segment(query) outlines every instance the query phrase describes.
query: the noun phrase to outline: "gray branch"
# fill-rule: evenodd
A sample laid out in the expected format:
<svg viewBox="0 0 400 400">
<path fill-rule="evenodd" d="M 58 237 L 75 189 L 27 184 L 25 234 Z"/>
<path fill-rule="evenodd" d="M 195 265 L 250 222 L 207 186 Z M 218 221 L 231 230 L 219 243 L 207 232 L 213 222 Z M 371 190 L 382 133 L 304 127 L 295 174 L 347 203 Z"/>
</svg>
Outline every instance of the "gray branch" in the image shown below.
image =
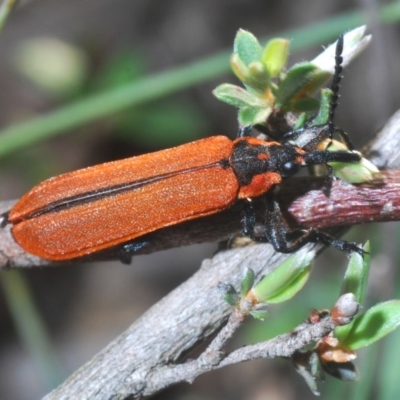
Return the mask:
<svg viewBox="0 0 400 400">
<path fill-rule="evenodd" d="M 150 392 L 143 391 L 142 396 L 151 395 L 160 390 L 166 387 L 179 382 L 186 381 L 190 383 L 200 375 L 226 366 L 260 358 L 269 359 L 280 357 L 290 358 L 295 352 L 329 334 L 335 327 L 330 317 L 326 317 L 316 324 L 312 324 L 307 321 L 303 323 L 291 332 L 277 336 L 273 339 L 263 342 L 243 347 L 230 353 L 226 356 L 220 359 L 207 349 L 198 359 L 181 364 L 162 367 L 150 373 L 146 378 L 146 384 L 147 388 L 153 388 Z M 234 332 L 236 327 L 232 327 L 231 332 Z"/>
</svg>

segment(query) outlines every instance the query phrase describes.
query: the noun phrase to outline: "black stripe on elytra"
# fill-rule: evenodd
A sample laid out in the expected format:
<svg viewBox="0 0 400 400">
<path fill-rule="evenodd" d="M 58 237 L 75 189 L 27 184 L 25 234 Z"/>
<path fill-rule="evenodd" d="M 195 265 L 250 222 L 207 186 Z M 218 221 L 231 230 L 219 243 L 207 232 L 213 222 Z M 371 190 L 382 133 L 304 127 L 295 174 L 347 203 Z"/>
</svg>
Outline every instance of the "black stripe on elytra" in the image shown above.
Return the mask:
<svg viewBox="0 0 400 400">
<path fill-rule="evenodd" d="M 214 168 L 218 166 L 224 169 L 230 168 L 229 159 L 221 159 L 220 161 L 203 166 L 196 167 L 164 174 L 135 181 L 107 187 L 97 190 L 90 191 L 52 202 L 26 215 L 18 221 L 14 221 L 14 223 L 29 219 L 34 218 L 47 213 L 59 212 L 63 210 L 99 200 L 138 189 L 150 184 L 179 175 L 206 169 Z"/>
</svg>

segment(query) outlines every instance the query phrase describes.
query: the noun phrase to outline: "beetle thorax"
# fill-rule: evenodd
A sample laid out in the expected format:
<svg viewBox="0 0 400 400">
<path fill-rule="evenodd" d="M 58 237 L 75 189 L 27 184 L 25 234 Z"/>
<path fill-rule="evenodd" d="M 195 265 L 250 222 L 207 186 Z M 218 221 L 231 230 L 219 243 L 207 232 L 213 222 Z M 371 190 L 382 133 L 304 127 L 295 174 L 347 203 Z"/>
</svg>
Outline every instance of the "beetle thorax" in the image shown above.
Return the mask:
<svg viewBox="0 0 400 400">
<path fill-rule="evenodd" d="M 235 141 L 233 152 L 230 159 L 230 163 L 238 179 L 241 186 L 250 184 L 254 177 L 261 174 L 270 173 L 276 173 L 283 177 L 294 175 L 304 163 L 301 153 L 297 148 L 291 145 L 284 145 L 274 142 L 266 142 L 259 139 L 251 138 L 243 138 Z"/>
</svg>

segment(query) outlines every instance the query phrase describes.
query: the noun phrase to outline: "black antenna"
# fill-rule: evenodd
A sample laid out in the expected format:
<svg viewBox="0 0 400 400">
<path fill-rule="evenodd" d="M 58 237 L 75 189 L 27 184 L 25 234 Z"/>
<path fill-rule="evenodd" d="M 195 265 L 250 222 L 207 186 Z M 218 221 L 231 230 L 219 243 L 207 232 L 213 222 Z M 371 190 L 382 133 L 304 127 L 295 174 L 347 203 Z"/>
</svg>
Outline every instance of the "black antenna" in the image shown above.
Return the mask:
<svg viewBox="0 0 400 400">
<path fill-rule="evenodd" d="M 342 33 L 337 40 L 335 55 L 335 70 L 333 75 L 331 88 L 332 94 L 330 105 L 328 124 L 328 127 L 330 138 L 333 138 L 334 133 L 338 133 L 342 138 L 349 150 L 353 150 L 354 146 L 346 132 L 341 129 L 335 128 L 334 121 L 335 112 L 338 105 L 340 83 L 343 77 L 342 73 L 343 69 L 342 62 L 343 64 L 343 57 L 342 57 L 344 42 L 344 37 Z"/>
<path fill-rule="evenodd" d="M 338 105 L 340 83 L 343 76 L 342 73 L 343 69 L 342 65 L 343 59 L 342 55 L 344 39 L 343 34 L 339 36 L 337 41 L 335 55 L 335 70 L 333 75 L 331 88 L 332 94 L 330 105 L 328 125 L 330 135 L 332 138 L 335 130 L 334 121 L 335 111 Z"/>
</svg>

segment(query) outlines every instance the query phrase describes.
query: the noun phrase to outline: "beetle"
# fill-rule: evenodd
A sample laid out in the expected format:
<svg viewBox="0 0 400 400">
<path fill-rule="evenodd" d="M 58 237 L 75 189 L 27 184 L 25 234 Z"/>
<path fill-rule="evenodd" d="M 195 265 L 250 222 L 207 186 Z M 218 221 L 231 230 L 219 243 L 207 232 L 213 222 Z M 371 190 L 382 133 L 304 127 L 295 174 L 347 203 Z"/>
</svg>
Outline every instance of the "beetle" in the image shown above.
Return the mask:
<svg viewBox="0 0 400 400">
<path fill-rule="evenodd" d="M 273 190 L 284 178 L 294 175 L 301 167 L 332 162 L 358 162 L 362 158 L 358 152 L 337 151 L 333 152 L 323 149 L 317 149 L 314 143 L 322 140 L 319 133 L 312 133 L 303 149 L 287 140 L 280 141 L 267 141 L 249 136 L 249 127 L 241 130 L 237 139 L 233 141 L 226 136 L 215 136 L 173 148 L 122 160 L 103 164 L 64 174 L 47 180 L 39 184 L 21 198 L 3 218 L 2 225 L 12 224 L 11 231 L 16 242 L 26 251 L 42 258 L 57 261 L 70 260 L 122 244 L 121 261 L 127 261 L 138 246 L 135 241 L 148 233 L 187 221 L 217 213 L 231 206 L 238 200 L 244 200 L 243 233 L 258 242 L 270 242 L 277 251 L 288 253 L 295 251 L 308 242 L 321 242 L 349 253 L 353 251 L 363 254 L 363 250 L 354 243 L 338 240 L 323 232 L 312 228 L 288 230 L 283 220 L 278 206 L 273 197 Z M 256 216 L 250 199 L 266 195 L 266 210 L 263 234 L 255 234 Z M 340 71 L 336 70 L 334 80 L 337 94 Z M 337 97 L 331 104 L 330 120 L 332 120 Z M 333 123 L 329 122 L 328 130 L 333 136 Z M 297 132 L 292 136 L 299 136 L 303 132 Z M 336 57 L 336 66 L 341 63 Z"/>
<path fill-rule="evenodd" d="M 216 213 L 228 208 L 239 199 L 250 199 L 268 193 L 285 178 L 294 174 L 304 166 L 336 161 L 355 162 L 360 161 L 360 154 L 353 152 L 318 150 L 307 152 L 290 144 L 264 141 L 253 137 L 243 136 L 233 141 L 224 136 L 214 136 L 170 149 L 95 166 L 61 175 L 47 180 L 36 186 L 17 202 L 4 219 L 12 225 L 12 233 L 17 243 L 28 252 L 49 260 L 68 260 L 102 250 L 118 244 L 127 243 L 148 233 L 185 221 Z M 285 229 L 276 203 L 272 201 L 267 206 L 265 235 L 259 236 L 254 235 L 255 219 L 250 201 L 246 210 L 243 226 L 245 234 L 256 241 L 269 242 L 280 252 L 293 252 L 308 241 L 321 241 L 346 251 L 360 251 L 356 245 L 332 238 L 328 235 L 315 229 L 290 231 L 290 236 L 296 240 L 290 245 L 287 240 L 288 233 Z"/>
</svg>

